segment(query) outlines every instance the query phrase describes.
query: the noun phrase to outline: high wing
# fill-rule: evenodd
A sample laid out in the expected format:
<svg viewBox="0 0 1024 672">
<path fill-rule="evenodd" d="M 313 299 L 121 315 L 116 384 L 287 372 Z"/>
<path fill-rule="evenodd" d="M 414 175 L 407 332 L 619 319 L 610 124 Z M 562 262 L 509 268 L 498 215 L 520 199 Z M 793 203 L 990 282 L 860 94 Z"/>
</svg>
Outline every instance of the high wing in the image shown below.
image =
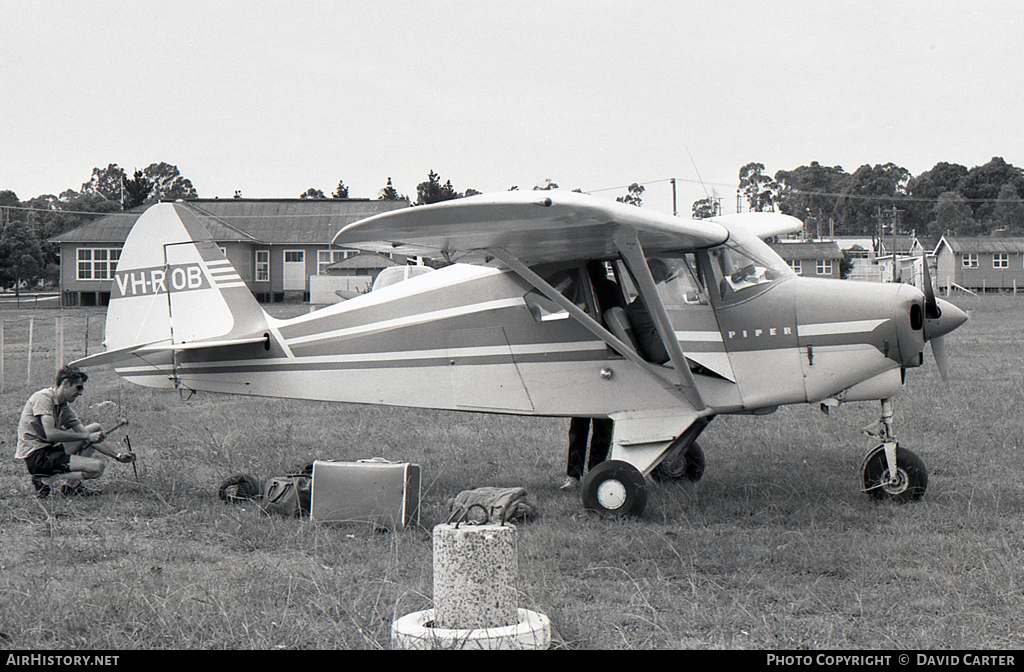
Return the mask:
<svg viewBox="0 0 1024 672">
<path fill-rule="evenodd" d="M 502 249 L 526 265 L 574 259 L 602 259 L 619 255 L 614 239 L 636 236 L 646 253 L 711 247 L 725 242 L 729 235 L 727 227 L 713 221 L 684 219 L 574 192 L 532 191 L 481 195 L 381 214 L 346 226 L 335 237 L 333 244 L 378 252 L 442 258 L 453 262 L 491 264 L 493 257 L 487 250 Z"/>
</svg>

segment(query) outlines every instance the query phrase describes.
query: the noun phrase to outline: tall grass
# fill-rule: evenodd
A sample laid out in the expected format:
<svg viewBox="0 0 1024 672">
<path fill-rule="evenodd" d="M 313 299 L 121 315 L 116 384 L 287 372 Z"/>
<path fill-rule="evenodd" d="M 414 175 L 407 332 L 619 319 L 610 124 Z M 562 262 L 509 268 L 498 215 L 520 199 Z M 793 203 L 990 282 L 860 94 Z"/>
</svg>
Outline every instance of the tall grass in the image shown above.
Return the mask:
<svg viewBox="0 0 1024 672">
<path fill-rule="evenodd" d="M 812 407 L 787 407 L 765 418 L 719 417 L 701 437 L 709 465 L 700 484 L 652 484 L 647 513 L 639 520 L 606 520 L 583 513 L 576 497 L 557 490 L 564 467 L 567 421 L 199 394 L 190 399 L 127 385 L 106 367 L 95 370 L 78 413 L 105 423 L 124 413 L 139 462 L 138 482 L 129 465 L 110 464 L 97 498 L 35 500 L 21 463 L 0 462 L 0 629 L 0 645 L 21 648 L 388 648 L 392 620 L 431 605 L 431 527 L 447 518 L 446 499 L 469 487 L 522 484 L 540 509 L 538 518 L 519 527 L 519 605 L 549 615 L 557 648 L 1016 648 L 1024 643 L 1024 559 L 1021 548 L 1024 428 L 1014 408 L 1022 396 L 1022 351 L 1015 339 L 1024 304 L 1010 296 L 958 300 L 974 313 L 971 322 L 948 337 L 952 380 L 943 384 L 932 363 L 908 372 L 908 385 L 896 403 L 896 435 L 924 459 L 931 473 L 925 500 L 912 505 L 876 504 L 859 492 L 859 463 L 872 442 L 859 431 L 878 419 L 877 403 L 847 404 L 827 417 Z M 424 479 L 421 527 L 393 533 L 268 517 L 252 507 L 224 505 L 215 497 L 218 484 L 231 473 L 278 474 L 317 458 L 352 459 L 377 456 L 421 463 Z M 0 400 L 5 454 L 12 456 L 17 416 L 32 387 L 5 390 Z"/>
</svg>

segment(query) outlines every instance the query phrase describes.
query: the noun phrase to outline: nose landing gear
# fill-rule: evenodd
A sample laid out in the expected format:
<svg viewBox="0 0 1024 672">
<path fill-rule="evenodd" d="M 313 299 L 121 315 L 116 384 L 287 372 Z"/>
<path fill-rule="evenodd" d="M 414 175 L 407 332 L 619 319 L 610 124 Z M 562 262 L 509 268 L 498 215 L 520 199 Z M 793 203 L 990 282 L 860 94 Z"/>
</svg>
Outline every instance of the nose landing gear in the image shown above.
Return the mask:
<svg viewBox="0 0 1024 672">
<path fill-rule="evenodd" d="M 904 502 L 922 499 L 927 487 L 928 475 L 924 464 L 920 457 L 908 449 L 899 447 L 892 431 L 892 405 L 890 399 L 882 399 L 882 413 L 879 424 L 865 433 L 882 439 L 882 443 L 868 452 L 862 464 L 862 477 L 863 491 L 874 499 Z"/>
</svg>

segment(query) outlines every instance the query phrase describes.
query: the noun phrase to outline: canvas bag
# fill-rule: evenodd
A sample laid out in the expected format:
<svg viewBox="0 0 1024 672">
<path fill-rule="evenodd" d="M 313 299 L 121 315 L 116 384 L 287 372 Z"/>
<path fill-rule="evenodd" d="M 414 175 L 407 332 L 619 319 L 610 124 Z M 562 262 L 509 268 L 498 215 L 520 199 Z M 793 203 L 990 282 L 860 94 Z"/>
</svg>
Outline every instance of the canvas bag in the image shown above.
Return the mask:
<svg viewBox="0 0 1024 672">
<path fill-rule="evenodd" d="M 311 476 L 306 474 L 293 474 L 286 476 L 269 478 L 264 487 L 262 505 L 263 510 L 269 514 L 276 514 L 288 517 L 297 517 L 304 514 L 308 516 L 311 506 Z"/>
</svg>

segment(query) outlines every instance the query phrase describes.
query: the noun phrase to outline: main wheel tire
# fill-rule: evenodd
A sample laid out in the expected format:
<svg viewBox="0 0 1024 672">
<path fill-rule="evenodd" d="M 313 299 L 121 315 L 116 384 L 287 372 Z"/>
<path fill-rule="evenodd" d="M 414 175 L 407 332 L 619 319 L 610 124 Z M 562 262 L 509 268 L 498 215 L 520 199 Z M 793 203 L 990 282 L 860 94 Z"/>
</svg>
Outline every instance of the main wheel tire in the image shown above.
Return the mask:
<svg viewBox="0 0 1024 672">
<path fill-rule="evenodd" d="M 703 449 L 694 441 L 685 450 L 681 447 L 671 449 L 662 461 L 652 470 L 651 475 L 654 480 L 661 482 L 684 479 L 693 482 L 697 482 L 702 478 L 705 467 L 705 458 Z"/>
<path fill-rule="evenodd" d="M 928 476 L 927 470 L 921 458 L 908 449 L 897 447 L 896 454 L 896 479 L 890 482 L 889 468 L 883 444 L 870 451 L 864 461 L 862 475 L 864 491 L 874 499 L 901 502 L 915 501 L 922 498 L 927 488 Z"/>
<path fill-rule="evenodd" d="M 616 460 L 610 460 L 601 463 L 589 471 L 584 480 L 581 489 L 581 500 L 585 509 L 609 516 L 639 516 L 645 508 L 647 500 L 647 487 L 643 475 L 629 463 Z"/>
</svg>

